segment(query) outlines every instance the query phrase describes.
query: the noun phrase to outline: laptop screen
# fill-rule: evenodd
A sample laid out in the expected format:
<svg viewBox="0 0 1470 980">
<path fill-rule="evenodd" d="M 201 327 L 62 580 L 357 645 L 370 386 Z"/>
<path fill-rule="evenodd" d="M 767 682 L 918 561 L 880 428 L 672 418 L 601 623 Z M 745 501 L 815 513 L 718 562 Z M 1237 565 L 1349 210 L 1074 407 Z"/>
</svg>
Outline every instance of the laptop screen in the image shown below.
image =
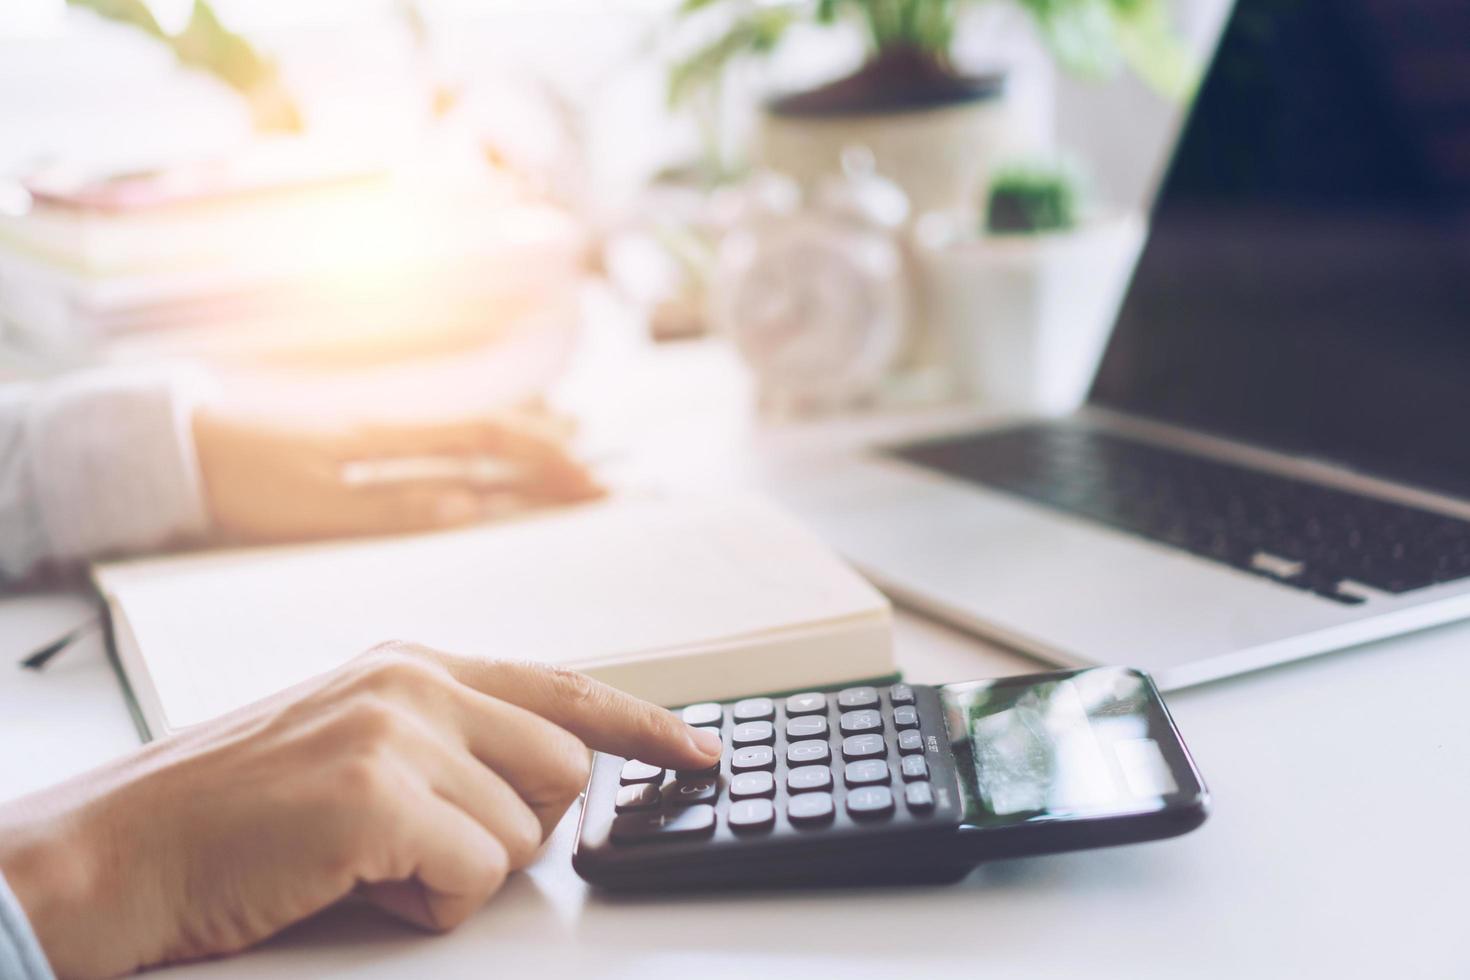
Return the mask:
<svg viewBox="0 0 1470 980">
<path fill-rule="evenodd" d="M 1456 0 L 1238 0 L 1154 207 L 1152 230 L 1092 392 L 1092 403 L 1451 493 L 1470 496 L 1470 2 Z"/>
</svg>

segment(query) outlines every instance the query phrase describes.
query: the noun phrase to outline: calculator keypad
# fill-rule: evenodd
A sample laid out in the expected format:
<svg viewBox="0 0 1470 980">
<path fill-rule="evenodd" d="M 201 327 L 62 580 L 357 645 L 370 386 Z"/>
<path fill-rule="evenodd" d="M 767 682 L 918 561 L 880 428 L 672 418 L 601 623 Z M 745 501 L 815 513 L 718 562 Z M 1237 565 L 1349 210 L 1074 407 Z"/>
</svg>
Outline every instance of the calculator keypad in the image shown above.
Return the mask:
<svg viewBox="0 0 1470 980">
<path fill-rule="evenodd" d="M 819 715 L 808 715 L 789 719 L 786 725 L 786 734 L 788 739 L 795 740 L 818 738 L 826 738 L 829 732 L 829 726 L 826 717 Z"/>
<path fill-rule="evenodd" d="M 767 745 L 741 747 L 735 750 L 731 757 L 731 770 L 737 772 L 774 769 L 775 761 L 775 756 L 773 748 Z"/>
<path fill-rule="evenodd" d="M 831 750 L 828 742 L 820 740 L 806 740 L 790 743 L 787 747 L 787 764 L 792 767 L 815 764 L 823 764 L 829 761 L 831 757 Z"/>
<path fill-rule="evenodd" d="M 739 842 L 785 834 L 811 835 L 840 823 L 847 833 L 904 822 L 934 826 L 938 812 L 957 820 L 958 801 L 950 761 L 940 767 L 947 786 L 943 806 L 936 806 L 935 772 L 925 754 L 939 752 L 945 724 L 933 693 L 918 697 L 913 686 L 898 684 L 887 687 L 855 686 L 829 692 L 804 692 L 784 698 L 752 697 L 729 704 L 706 702 L 685 707 L 680 715 L 688 723 L 718 734 L 726 746 L 721 763 L 706 771 L 669 773 L 637 761 L 619 761 L 610 839 L 618 845 L 708 837 L 720 833 Z M 608 805 L 589 796 L 588 807 Z"/>
<path fill-rule="evenodd" d="M 728 813 L 728 820 L 733 829 L 745 831 L 767 829 L 773 825 L 775 820 L 775 811 L 772 802 L 766 799 L 751 799 L 732 803 Z"/>
<path fill-rule="evenodd" d="M 736 774 L 731 780 L 730 787 L 730 794 L 733 799 L 756 797 L 770 797 L 774 795 L 775 789 L 775 780 L 772 773 L 765 771 L 755 771 Z"/>
<path fill-rule="evenodd" d="M 914 782 L 906 785 L 904 790 L 906 803 L 910 810 L 914 812 L 926 812 L 934 807 L 934 798 L 931 785 L 927 782 Z"/>
<path fill-rule="evenodd" d="M 686 724 L 697 727 L 713 725 L 718 726 L 723 719 L 723 706 L 714 702 L 707 702 L 687 706 L 681 713 L 683 719 Z"/>
<path fill-rule="evenodd" d="M 790 696 L 786 699 L 785 708 L 788 716 L 795 716 L 821 713 L 827 711 L 827 696 L 820 692 L 810 692 Z"/>
<path fill-rule="evenodd" d="M 615 805 L 617 813 L 654 808 L 660 805 L 661 799 L 660 787 L 647 783 L 642 783 L 620 787 L 618 791 Z"/>
<path fill-rule="evenodd" d="M 695 804 L 712 803 L 719 797 L 720 780 L 717 774 L 684 780 L 676 780 L 664 787 L 663 795 L 665 803 L 675 806 L 686 806 Z"/>
<path fill-rule="evenodd" d="M 753 721 L 771 721 L 775 715 L 775 704 L 771 698 L 762 697 L 744 699 L 736 703 L 732 709 L 732 717 L 736 722 Z"/>
<path fill-rule="evenodd" d="M 886 785 L 891 779 L 887 762 L 881 759 L 869 759 L 847 763 L 844 769 L 844 781 L 848 787 L 852 787 L 882 783 Z"/>
<path fill-rule="evenodd" d="M 854 790 L 848 794 L 846 800 L 848 812 L 856 817 L 865 818 L 882 816 L 892 813 L 894 809 L 894 802 L 891 790 L 886 786 L 865 786 Z"/>
<path fill-rule="evenodd" d="M 664 769 L 633 760 L 629 760 L 622 766 L 620 782 L 624 785 L 640 783 L 662 783 L 665 775 Z"/>
<path fill-rule="evenodd" d="M 841 731 L 844 735 L 881 730 L 883 726 L 882 716 L 879 711 L 872 709 L 845 711 L 840 717 L 840 725 Z"/>
<path fill-rule="evenodd" d="M 795 824 L 811 824 L 830 821 L 835 813 L 833 798 L 825 793 L 809 793 L 791 797 L 787 806 L 787 815 Z"/>
<path fill-rule="evenodd" d="M 831 769 L 824 765 L 810 765 L 793 769 L 788 772 L 786 781 L 789 794 L 796 794 L 819 790 L 824 791 L 831 790 L 833 783 Z"/>
<path fill-rule="evenodd" d="M 652 840 L 707 836 L 714 829 L 716 822 L 716 812 L 713 806 L 707 804 L 670 810 L 666 809 L 623 814 L 613 821 L 611 836 L 616 843 L 634 843 Z"/>
<path fill-rule="evenodd" d="M 752 745 L 771 745 L 775 739 L 775 733 L 772 724 L 768 721 L 752 721 L 738 724 L 734 727 L 731 738 L 732 743 L 737 746 Z"/>
</svg>

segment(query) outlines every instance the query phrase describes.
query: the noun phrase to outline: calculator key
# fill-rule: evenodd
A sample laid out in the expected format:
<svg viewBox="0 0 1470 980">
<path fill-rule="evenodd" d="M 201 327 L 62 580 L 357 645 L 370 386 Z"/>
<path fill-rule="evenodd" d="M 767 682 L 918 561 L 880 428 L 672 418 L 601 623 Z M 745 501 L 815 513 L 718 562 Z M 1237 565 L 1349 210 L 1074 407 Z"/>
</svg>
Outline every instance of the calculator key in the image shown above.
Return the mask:
<svg viewBox="0 0 1470 980">
<path fill-rule="evenodd" d="M 889 690 L 889 700 L 894 706 L 913 704 L 915 701 L 915 696 L 912 688 L 906 684 L 899 683 L 891 686 Z"/>
<path fill-rule="evenodd" d="M 727 816 L 727 821 L 732 829 L 740 831 L 767 829 L 774 825 L 775 813 L 774 806 L 769 799 L 746 799 L 731 804 Z"/>
<path fill-rule="evenodd" d="M 909 781 L 926 780 L 930 777 L 926 761 L 922 755 L 911 755 L 901 758 L 901 773 L 904 780 Z"/>
<path fill-rule="evenodd" d="M 716 814 L 713 805 L 703 804 L 683 808 L 636 812 L 619 815 L 612 823 L 611 834 L 613 840 L 619 842 L 633 842 L 654 841 L 707 836 L 713 831 L 716 821 Z"/>
<path fill-rule="evenodd" d="M 787 786 L 790 793 L 795 794 L 821 790 L 825 791 L 831 789 L 833 782 L 830 768 L 824 765 L 814 765 L 793 769 L 787 772 Z"/>
<path fill-rule="evenodd" d="M 789 739 L 825 738 L 828 734 L 829 728 L 827 718 L 821 715 L 810 715 L 788 719 L 786 726 L 786 734 Z"/>
<path fill-rule="evenodd" d="M 846 803 L 848 812 L 855 817 L 868 817 L 886 815 L 894 810 L 894 799 L 888 786 L 865 786 L 847 792 Z"/>
<path fill-rule="evenodd" d="M 900 730 L 915 729 L 920 725 L 916 707 L 909 705 L 894 708 L 892 715 L 895 728 Z"/>
<path fill-rule="evenodd" d="M 664 788 L 663 797 L 670 805 L 677 806 L 712 803 L 717 799 L 719 791 L 719 777 L 704 776 L 693 779 L 674 781 Z"/>
<path fill-rule="evenodd" d="M 656 785 L 645 783 L 622 786 L 617 792 L 615 808 L 617 813 L 653 808 L 658 805 L 661 799 L 660 788 Z"/>
<path fill-rule="evenodd" d="M 830 745 L 825 741 L 819 740 L 807 740 L 788 744 L 786 756 L 788 764 L 792 766 L 801 766 L 828 762 L 831 757 Z"/>
<path fill-rule="evenodd" d="M 737 722 L 746 721 L 771 720 L 775 713 L 775 707 L 772 699 L 765 697 L 743 699 L 735 703 L 732 711 L 733 717 Z"/>
<path fill-rule="evenodd" d="M 840 717 L 841 732 L 845 735 L 881 730 L 882 726 L 881 714 L 877 710 L 869 709 L 845 712 Z"/>
<path fill-rule="evenodd" d="M 825 694 L 818 692 L 808 692 L 793 695 L 787 698 L 785 706 L 787 715 L 792 716 L 821 713 L 827 709 L 827 698 Z"/>
<path fill-rule="evenodd" d="M 881 735 L 869 733 L 846 737 L 842 743 L 842 752 L 844 759 L 853 760 L 883 756 L 886 752 L 886 743 Z"/>
<path fill-rule="evenodd" d="M 773 775 L 766 771 L 753 771 L 734 774 L 730 784 L 730 796 L 736 799 L 756 797 L 770 797 L 774 795 L 775 789 L 775 783 Z"/>
<path fill-rule="evenodd" d="M 905 785 L 905 799 L 908 807 L 911 811 L 926 812 L 934 808 L 934 800 L 931 785 L 927 782 L 915 782 Z"/>
<path fill-rule="evenodd" d="M 723 706 L 714 702 L 706 702 L 691 705 L 684 708 L 682 712 L 682 718 L 685 723 L 692 726 L 719 726 L 723 719 Z"/>
<path fill-rule="evenodd" d="M 904 754 L 923 753 L 924 748 L 922 735 L 916 729 L 899 732 L 898 739 L 898 750 Z"/>
<path fill-rule="evenodd" d="M 889 769 L 886 761 L 870 759 L 847 763 L 844 769 L 844 777 L 847 787 L 862 786 L 888 782 L 890 777 Z"/>
<path fill-rule="evenodd" d="M 834 804 L 831 796 L 824 792 L 813 792 L 791 797 L 786 804 L 788 817 L 794 824 L 813 823 L 830 820 L 834 813 Z"/>
<path fill-rule="evenodd" d="M 775 735 L 773 725 L 768 721 L 753 721 L 739 724 L 734 727 L 731 737 L 732 743 L 737 746 L 750 745 L 768 745 L 774 742 Z"/>
<path fill-rule="evenodd" d="M 774 750 L 771 746 L 763 745 L 741 747 L 735 750 L 731 757 L 731 768 L 733 772 L 738 772 L 760 770 L 769 770 L 774 768 L 775 758 Z"/>
<path fill-rule="evenodd" d="M 869 686 L 846 688 L 838 693 L 838 703 L 841 709 L 846 710 L 876 707 L 878 703 L 878 695 L 876 690 Z"/>
<path fill-rule="evenodd" d="M 660 783 L 664 780 L 665 770 L 636 760 L 628 760 L 621 769 L 620 784 L 625 785 L 637 783 Z"/>
</svg>

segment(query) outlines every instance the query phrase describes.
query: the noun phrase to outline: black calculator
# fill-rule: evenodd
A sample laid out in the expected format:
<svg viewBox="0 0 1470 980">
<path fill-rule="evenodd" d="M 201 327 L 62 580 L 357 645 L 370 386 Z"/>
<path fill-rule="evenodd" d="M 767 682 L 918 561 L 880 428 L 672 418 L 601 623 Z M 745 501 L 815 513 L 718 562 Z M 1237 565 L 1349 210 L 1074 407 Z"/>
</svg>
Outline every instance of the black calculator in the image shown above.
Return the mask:
<svg viewBox="0 0 1470 980">
<path fill-rule="evenodd" d="M 1120 668 L 1097 668 L 947 685 L 863 685 L 689 705 L 680 712 L 687 723 L 716 732 L 725 744 L 720 763 L 704 771 L 669 771 L 632 759 L 597 755 L 585 799 L 572 863 L 580 876 L 609 890 L 956 881 L 988 858 L 1117 844 L 1180 835 L 1204 821 L 1208 800 L 1204 785 L 1152 681 L 1142 672 Z"/>
</svg>

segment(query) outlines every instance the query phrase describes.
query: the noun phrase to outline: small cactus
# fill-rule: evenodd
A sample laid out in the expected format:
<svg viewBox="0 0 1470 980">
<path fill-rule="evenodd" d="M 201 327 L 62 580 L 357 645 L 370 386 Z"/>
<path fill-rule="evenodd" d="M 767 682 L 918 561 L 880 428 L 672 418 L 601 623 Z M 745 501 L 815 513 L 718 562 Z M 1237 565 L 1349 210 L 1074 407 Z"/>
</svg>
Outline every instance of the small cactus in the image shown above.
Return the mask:
<svg viewBox="0 0 1470 980">
<path fill-rule="evenodd" d="M 1078 182 L 1074 175 L 1061 167 L 1039 166 L 1026 166 L 1006 169 L 996 174 L 991 183 L 986 211 L 985 228 L 992 234 L 1028 234 L 1064 231 L 1075 228 L 1078 222 L 1079 199 Z"/>
</svg>

